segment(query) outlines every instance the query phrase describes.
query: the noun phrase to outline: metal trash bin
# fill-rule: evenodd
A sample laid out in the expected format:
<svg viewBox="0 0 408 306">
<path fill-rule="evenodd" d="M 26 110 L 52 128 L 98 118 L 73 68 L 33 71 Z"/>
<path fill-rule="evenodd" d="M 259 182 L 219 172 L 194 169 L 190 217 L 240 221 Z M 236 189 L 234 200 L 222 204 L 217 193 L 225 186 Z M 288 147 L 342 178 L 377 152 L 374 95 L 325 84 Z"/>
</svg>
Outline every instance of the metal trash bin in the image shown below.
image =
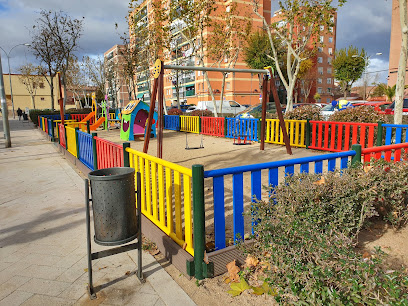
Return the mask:
<svg viewBox="0 0 408 306">
<path fill-rule="evenodd" d="M 136 209 L 135 184 L 134 175 L 135 177 L 135 169 L 127 167 L 118 167 L 116 168 L 109 168 L 92 171 L 88 175 L 90 181 L 92 198 L 92 205 L 95 235 L 94 240 L 97 244 L 108 246 L 119 245 L 129 242 L 137 238 L 138 232 Z"/>
</svg>

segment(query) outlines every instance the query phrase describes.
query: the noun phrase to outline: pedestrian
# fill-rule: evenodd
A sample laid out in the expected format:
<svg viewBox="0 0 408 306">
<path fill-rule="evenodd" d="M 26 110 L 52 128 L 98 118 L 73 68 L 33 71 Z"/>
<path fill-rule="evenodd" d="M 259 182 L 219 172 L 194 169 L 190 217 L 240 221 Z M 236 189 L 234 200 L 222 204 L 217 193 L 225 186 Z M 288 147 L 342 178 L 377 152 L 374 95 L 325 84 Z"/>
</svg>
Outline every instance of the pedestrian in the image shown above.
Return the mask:
<svg viewBox="0 0 408 306">
<path fill-rule="evenodd" d="M 18 107 L 17 114 L 19 118 L 19 122 L 21 120 L 22 114 L 23 113 L 21 109 L 19 108 Z"/>
</svg>

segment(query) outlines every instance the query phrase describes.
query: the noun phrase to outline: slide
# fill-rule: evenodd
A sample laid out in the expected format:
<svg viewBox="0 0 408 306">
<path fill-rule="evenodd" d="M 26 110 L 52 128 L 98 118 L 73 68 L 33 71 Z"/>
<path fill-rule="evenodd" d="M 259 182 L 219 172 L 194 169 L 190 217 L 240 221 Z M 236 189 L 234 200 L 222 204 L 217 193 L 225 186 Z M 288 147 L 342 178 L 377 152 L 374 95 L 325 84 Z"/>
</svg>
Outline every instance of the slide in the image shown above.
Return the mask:
<svg viewBox="0 0 408 306">
<path fill-rule="evenodd" d="M 105 117 L 100 117 L 94 124 L 90 125 L 90 130 L 93 131 L 97 129 L 105 120 Z"/>
<path fill-rule="evenodd" d="M 95 112 L 92 112 L 88 114 L 84 119 L 79 122 L 81 123 L 85 123 L 93 117 L 95 116 Z"/>
</svg>

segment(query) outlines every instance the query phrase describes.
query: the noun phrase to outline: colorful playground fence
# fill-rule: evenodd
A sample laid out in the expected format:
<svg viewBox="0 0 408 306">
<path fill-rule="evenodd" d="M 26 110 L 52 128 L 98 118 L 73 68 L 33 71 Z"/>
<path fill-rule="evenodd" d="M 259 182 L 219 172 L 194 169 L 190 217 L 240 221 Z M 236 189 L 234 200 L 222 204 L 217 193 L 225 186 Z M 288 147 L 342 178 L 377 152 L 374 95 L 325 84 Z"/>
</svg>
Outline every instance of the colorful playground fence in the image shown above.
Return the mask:
<svg viewBox="0 0 408 306">
<path fill-rule="evenodd" d="M 91 170 L 94 170 L 94 158 L 93 151 L 92 138 L 91 134 L 86 133 L 78 130 L 77 132 L 78 138 L 78 148 L 79 150 L 78 155 L 78 159 Z"/>
<path fill-rule="evenodd" d="M 198 116 L 180 116 L 180 131 L 195 133 L 200 133 L 200 117 Z"/>
<path fill-rule="evenodd" d="M 285 125 L 288 136 L 290 140 L 290 145 L 296 147 L 306 147 L 306 142 L 305 144 L 306 136 L 305 138 L 307 127 L 306 129 L 307 124 L 307 120 L 285 120 Z M 266 137 L 265 142 L 268 143 L 284 145 L 283 133 L 278 119 L 266 119 Z"/>
<path fill-rule="evenodd" d="M 129 148 L 125 148 L 129 155 L 129 159 L 130 167 L 141 173 L 141 206 L 142 213 L 165 233 L 181 246 L 185 246 L 185 250 L 194 256 L 192 228 L 192 201 L 191 192 L 192 170 Z"/>
<path fill-rule="evenodd" d="M 71 114 L 71 116 L 70 116 L 72 120 L 74 120 L 78 122 L 84 119 L 88 114 Z"/>
<path fill-rule="evenodd" d="M 408 125 L 385 124 L 384 124 L 381 125 L 382 129 L 386 128 L 385 129 L 385 145 L 398 144 L 404 142 L 408 142 L 408 135 L 407 128 L 408 130 Z"/>
<path fill-rule="evenodd" d="M 311 129 L 311 141 L 308 147 L 310 149 L 338 152 L 349 150 L 352 144 L 360 144 L 364 148 L 373 147 L 375 142 L 374 136 L 375 128 L 379 125 L 375 123 L 364 123 L 317 121 L 310 121 Z"/>
<path fill-rule="evenodd" d="M 213 136 L 224 137 L 225 129 L 225 119 L 222 117 L 201 117 L 201 134 Z"/>
<path fill-rule="evenodd" d="M 232 175 L 232 188 L 233 211 L 233 230 L 234 240 L 238 237 L 244 237 L 245 232 L 244 225 L 244 173 L 250 173 L 251 187 L 250 195 L 253 203 L 262 199 L 261 193 L 263 185 L 274 186 L 278 185 L 279 181 L 279 168 L 284 167 L 285 176 L 295 174 L 295 165 L 299 165 L 299 172 L 304 173 L 323 173 L 323 162 L 327 161 L 327 171 L 334 171 L 336 168 L 336 161 L 340 159 L 339 168 L 344 169 L 348 167 L 349 158 L 357 154 L 354 150 L 345 152 L 328 154 L 317 156 L 294 159 L 235 167 L 206 171 L 204 173 L 204 178 L 212 178 L 213 186 L 214 220 L 215 244 L 216 249 L 222 249 L 226 247 L 225 201 L 225 176 Z M 262 183 L 262 170 L 268 171 L 268 183 Z M 314 169 L 310 170 L 310 163 L 314 163 Z"/>
<path fill-rule="evenodd" d="M 96 141 L 97 161 L 97 165 L 98 169 L 108 168 L 113 167 L 124 167 L 123 152 L 123 146 L 117 144 L 107 140 L 95 136 L 94 138 Z"/>
<path fill-rule="evenodd" d="M 242 138 L 247 137 L 247 140 L 254 141 L 258 141 L 258 132 L 259 120 L 251 118 L 225 118 L 226 122 L 226 133 L 225 138 Z"/>
<path fill-rule="evenodd" d="M 68 152 L 70 152 L 73 156 L 77 157 L 77 138 L 76 129 L 71 127 L 66 126 L 65 128 L 66 138 L 66 144 Z"/>
<path fill-rule="evenodd" d="M 66 148 L 66 143 L 65 128 L 63 124 L 62 126 L 61 122 L 59 125 L 58 123 L 58 127 L 59 133 L 58 132 L 59 138 L 59 142 L 62 147 Z"/>
<path fill-rule="evenodd" d="M 180 117 L 177 115 L 165 115 L 164 118 L 164 129 L 179 131 L 180 131 Z"/>
<path fill-rule="evenodd" d="M 363 149 L 361 150 L 361 154 L 363 158 L 364 163 L 368 163 L 372 160 L 378 160 L 383 159 L 389 162 L 393 161 L 396 162 L 403 160 L 407 160 L 408 148 L 408 143 L 400 143 L 398 144 L 388 145 L 382 146 Z"/>
</svg>

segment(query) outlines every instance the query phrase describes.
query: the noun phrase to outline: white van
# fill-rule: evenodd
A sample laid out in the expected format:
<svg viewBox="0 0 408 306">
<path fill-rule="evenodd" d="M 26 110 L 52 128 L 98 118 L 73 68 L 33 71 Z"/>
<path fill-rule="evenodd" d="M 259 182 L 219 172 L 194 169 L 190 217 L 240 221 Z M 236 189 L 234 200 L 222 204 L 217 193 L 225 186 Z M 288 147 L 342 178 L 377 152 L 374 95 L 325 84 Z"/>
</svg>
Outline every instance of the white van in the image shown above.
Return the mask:
<svg viewBox="0 0 408 306">
<path fill-rule="evenodd" d="M 240 112 L 245 110 L 247 107 L 240 105 L 238 102 L 230 100 L 224 100 L 222 104 L 222 113 L 231 113 L 235 115 L 236 114 Z M 197 105 L 197 109 L 202 110 L 208 110 L 212 112 L 214 112 L 214 104 L 212 100 L 210 101 L 199 101 Z M 217 113 L 219 113 L 220 109 L 220 100 L 216 100 Z"/>
</svg>

